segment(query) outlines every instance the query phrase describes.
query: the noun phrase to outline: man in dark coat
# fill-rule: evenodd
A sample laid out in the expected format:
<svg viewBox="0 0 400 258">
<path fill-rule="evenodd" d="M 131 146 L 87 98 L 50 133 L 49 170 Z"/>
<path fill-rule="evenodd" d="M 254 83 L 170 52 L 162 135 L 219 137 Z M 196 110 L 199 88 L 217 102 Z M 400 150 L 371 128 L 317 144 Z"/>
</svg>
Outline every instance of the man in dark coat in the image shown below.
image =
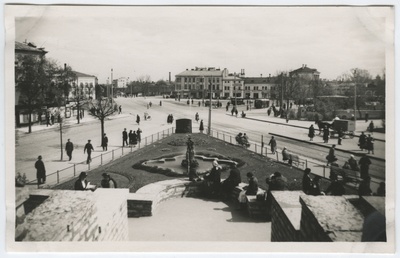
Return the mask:
<svg viewBox="0 0 400 258">
<path fill-rule="evenodd" d="M 72 152 L 74 148 L 73 143 L 69 141 L 71 140 L 69 139 L 68 138 L 65 149 L 68 157 L 69 157 L 69 161 L 71 161 L 72 157 Z"/>
<path fill-rule="evenodd" d="M 103 149 L 103 151 L 107 151 L 108 143 L 108 138 L 104 132 L 103 138 L 102 136 L 102 141 L 101 145 Z"/>
<path fill-rule="evenodd" d="M 139 144 L 141 141 L 141 135 L 142 131 L 139 127 L 136 132 L 137 136 L 137 140 Z"/>
<path fill-rule="evenodd" d="M 361 150 L 367 149 L 366 148 L 366 140 L 367 136 L 363 133 L 365 132 L 362 132 L 359 138 L 359 144 L 358 144 Z"/>
<path fill-rule="evenodd" d="M 342 145 L 341 144 L 344 134 L 343 130 L 340 128 L 338 131 L 338 145 Z"/>
<path fill-rule="evenodd" d="M 131 129 L 128 134 L 129 141 L 129 145 L 132 145 L 133 143 L 133 132 Z"/>
<path fill-rule="evenodd" d="M 323 137 L 324 143 L 328 143 L 329 139 L 329 129 L 326 125 L 323 130 Z"/>
<path fill-rule="evenodd" d="M 308 137 L 310 138 L 310 142 L 311 140 L 312 142 L 315 135 L 315 130 L 312 124 L 309 128 L 309 130 Z"/>
<path fill-rule="evenodd" d="M 222 189 L 224 194 L 228 196 L 229 196 L 233 189 L 241 183 L 241 177 L 239 169 L 238 170 L 237 165 L 236 163 L 232 163 L 231 166 L 230 173 L 227 179 L 225 179 L 222 183 Z"/>
<path fill-rule="evenodd" d="M 139 126 L 140 122 L 140 117 L 138 114 L 136 118 L 136 122 Z"/>
<path fill-rule="evenodd" d="M 307 167 L 304 171 L 303 177 L 302 180 L 302 189 L 305 194 L 310 194 L 310 193 L 312 186 L 312 179 L 311 181 L 310 174 L 311 170 L 308 168 Z"/>
<path fill-rule="evenodd" d="M 199 129 L 202 134 L 204 130 L 203 120 L 201 120 L 200 123 Z"/>
<path fill-rule="evenodd" d="M 367 155 L 365 153 L 361 158 L 358 163 L 359 163 L 360 167 L 360 174 L 361 178 L 364 178 L 369 177 L 369 167 L 371 163 L 371 162 Z"/>
<path fill-rule="evenodd" d="M 366 147 L 368 151 L 368 153 L 369 155 L 371 151 L 373 155 L 374 153 L 374 140 L 372 136 L 370 135 L 372 134 L 368 134 L 368 137 L 366 139 Z"/>
<path fill-rule="evenodd" d="M 45 166 L 42 160 L 42 156 L 38 156 L 38 159 L 35 164 L 35 167 L 37 171 L 37 174 L 36 174 L 38 185 L 43 184 L 46 182 L 46 173 Z"/>
<path fill-rule="evenodd" d="M 124 144 L 128 145 L 128 140 L 127 142 L 128 138 L 128 134 L 126 130 L 126 128 L 124 128 L 124 131 L 122 133 L 123 143 L 123 147 L 126 145 Z"/>
<path fill-rule="evenodd" d="M 104 173 L 102 174 L 103 178 L 101 182 L 102 189 L 103 188 L 117 188 L 117 184 L 115 180 L 112 178 L 111 177 L 108 173 Z"/>
<path fill-rule="evenodd" d="M 337 161 L 337 159 L 335 155 L 335 149 L 336 145 L 332 145 L 332 146 L 329 151 L 329 153 L 326 157 L 327 161 L 327 166 L 329 166 L 329 164 L 335 161 Z"/>
<path fill-rule="evenodd" d="M 268 145 L 272 146 L 271 147 L 271 150 L 272 154 L 275 154 L 277 144 L 275 139 L 274 136 L 272 136 L 270 141 Z"/>
<path fill-rule="evenodd" d="M 91 140 L 88 140 L 88 143 L 85 145 L 84 149 L 84 153 L 87 152 L 87 163 L 88 165 L 91 161 L 91 152 L 95 150 L 94 149 L 91 143 Z"/>
</svg>

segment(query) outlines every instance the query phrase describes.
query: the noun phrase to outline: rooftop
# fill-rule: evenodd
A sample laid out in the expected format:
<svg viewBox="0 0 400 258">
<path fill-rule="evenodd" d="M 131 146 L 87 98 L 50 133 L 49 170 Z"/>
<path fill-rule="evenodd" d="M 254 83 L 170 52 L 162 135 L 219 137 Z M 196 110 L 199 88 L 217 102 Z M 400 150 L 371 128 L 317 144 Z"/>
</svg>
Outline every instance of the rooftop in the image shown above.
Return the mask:
<svg viewBox="0 0 400 258">
<path fill-rule="evenodd" d="M 44 48 L 38 48 L 32 43 L 27 43 L 27 44 L 15 41 L 15 51 L 18 52 L 35 52 L 39 54 L 45 54 L 49 52 L 47 51 L 45 51 Z"/>
<path fill-rule="evenodd" d="M 71 71 L 78 77 L 95 77 L 97 76 L 90 75 L 75 71 Z"/>
<path fill-rule="evenodd" d="M 186 71 L 180 73 L 175 76 L 215 76 L 217 77 L 222 76 L 223 72 L 223 71 L 218 68 L 211 67 L 207 68 L 200 68 L 196 67 L 195 69 L 186 69 Z"/>
</svg>

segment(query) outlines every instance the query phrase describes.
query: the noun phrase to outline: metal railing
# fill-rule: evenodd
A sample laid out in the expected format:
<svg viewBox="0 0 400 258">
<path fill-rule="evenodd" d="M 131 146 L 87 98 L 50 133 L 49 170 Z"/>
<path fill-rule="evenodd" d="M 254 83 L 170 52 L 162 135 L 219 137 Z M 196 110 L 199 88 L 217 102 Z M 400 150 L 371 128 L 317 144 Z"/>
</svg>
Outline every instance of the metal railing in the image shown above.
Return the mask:
<svg viewBox="0 0 400 258">
<path fill-rule="evenodd" d="M 302 154 L 296 153 L 290 150 L 290 154 L 296 156 L 296 158 L 292 160 L 292 165 L 303 169 L 310 168 L 312 174 L 318 175 L 324 178 L 329 179 L 331 171 L 331 167 L 326 166 L 326 162 L 323 162 L 302 156 Z M 264 137 L 260 135 L 260 142 L 249 141 L 250 146 L 246 149 L 250 151 L 279 162 L 285 163 L 282 157 L 282 150 L 275 149 L 275 153 L 272 153 L 271 148 L 262 141 Z M 229 143 L 240 146 L 236 141 L 236 136 L 228 133 L 212 130 L 211 129 L 210 136 Z M 349 169 L 339 168 L 346 173 L 353 175 L 360 179 L 360 173 Z M 371 184 L 379 184 L 379 182 L 371 178 Z M 354 187 L 357 185 L 349 185 Z"/>
<path fill-rule="evenodd" d="M 157 141 L 166 138 L 174 133 L 174 127 L 172 127 L 148 136 L 141 139 L 135 147 L 131 145 L 123 147 L 119 147 L 110 151 L 104 152 L 97 156 L 91 157 L 91 162 L 87 163 L 86 164 L 86 160 L 75 164 L 71 166 L 46 175 L 46 184 L 42 187 L 51 187 L 55 185 L 59 184 L 78 176 L 82 172 L 88 172 L 92 170 L 100 167 L 109 163 L 126 155 L 144 147 Z M 37 184 L 37 179 L 34 180 L 30 181 L 29 180 L 28 184 Z"/>
</svg>

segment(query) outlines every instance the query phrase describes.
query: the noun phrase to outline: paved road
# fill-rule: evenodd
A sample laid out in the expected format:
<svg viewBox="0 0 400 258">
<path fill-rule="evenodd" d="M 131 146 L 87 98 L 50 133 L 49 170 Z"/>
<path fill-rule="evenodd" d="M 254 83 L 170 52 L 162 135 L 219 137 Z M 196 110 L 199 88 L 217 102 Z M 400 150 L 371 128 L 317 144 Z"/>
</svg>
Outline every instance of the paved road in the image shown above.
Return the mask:
<svg viewBox="0 0 400 258">
<path fill-rule="evenodd" d="M 75 146 L 74 156 L 72 162 L 67 161 L 64 153 L 64 161 L 60 161 L 60 137 L 59 131 L 53 128 L 34 128 L 34 130 L 43 129 L 31 134 L 25 134 L 23 129 L 19 131 L 18 145 L 16 147 L 16 171 L 26 173 L 29 179 L 35 179 L 34 163 L 38 155 L 43 155 L 48 173 L 76 164 L 83 162 L 86 158 L 83 152 L 83 147 L 89 138 L 91 139 L 96 151 L 91 156 L 99 155 L 102 151 L 100 145 L 100 123 L 86 114 L 81 125 L 75 125 L 75 121 L 71 120 L 71 125 L 63 135 L 64 141 L 69 137 L 74 142 Z M 158 97 L 142 98 L 117 98 L 116 102 L 122 106 L 122 114 L 114 116 L 105 123 L 105 130 L 109 138 L 109 150 L 118 148 L 122 145 L 121 133 L 124 127 L 128 130 L 135 130 L 139 127 L 143 130 L 143 137 L 171 127 L 167 122 L 167 114 L 173 114 L 175 119 L 184 118 L 189 118 L 193 120 L 193 132 L 198 132 L 199 123 L 194 122 L 194 117 L 197 111 L 204 124 L 207 131 L 209 108 L 205 107 L 199 107 L 196 102 L 192 105 L 187 105 L 185 99 L 180 102 L 170 99 L 162 99 Z M 212 129 L 229 134 L 235 135 L 239 132 L 246 132 L 251 141 L 260 143 L 262 134 L 267 144 L 271 133 L 308 140 L 307 135 L 307 130 L 297 127 L 292 127 L 275 123 L 282 121 L 278 118 L 269 118 L 264 114 L 260 114 L 260 110 L 245 111 L 248 117 L 254 117 L 258 119 L 276 119 L 271 123 L 231 116 L 224 107 L 217 109 L 212 109 Z M 323 144 L 321 138 L 317 136 L 314 141 L 321 145 L 312 145 L 305 142 L 298 142 L 279 138 L 278 143 L 278 149 L 285 146 L 295 153 L 301 153 L 305 157 L 309 157 L 324 163 L 326 155 L 331 144 Z M 360 153 L 360 151 L 356 149 L 358 138 L 344 140 L 337 153 L 342 164 L 350 154 L 346 152 L 340 152 L 340 149 Z M 378 162 L 374 161 L 371 167 L 374 175 L 380 178 L 385 178 L 384 161 Z M 385 143 L 378 140 L 375 144 L 375 156 L 385 158 L 384 148 Z M 143 112 L 148 112 L 152 118 L 148 121 L 143 121 Z M 142 122 L 136 125 L 136 114 L 140 114 Z M 149 101 L 153 104 L 151 108 L 146 108 Z M 161 99 L 162 106 L 158 105 Z M 239 106 L 239 112 L 243 107 Z"/>
</svg>

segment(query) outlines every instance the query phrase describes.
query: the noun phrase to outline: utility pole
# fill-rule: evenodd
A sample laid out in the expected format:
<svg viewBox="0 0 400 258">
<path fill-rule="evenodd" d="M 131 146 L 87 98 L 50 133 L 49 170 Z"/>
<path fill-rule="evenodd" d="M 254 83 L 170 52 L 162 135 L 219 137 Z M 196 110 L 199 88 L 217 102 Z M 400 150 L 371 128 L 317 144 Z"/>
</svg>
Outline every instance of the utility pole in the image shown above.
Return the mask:
<svg viewBox="0 0 400 258">
<path fill-rule="evenodd" d="M 111 102 L 113 105 L 113 68 L 111 68 Z"/>
</svg>

